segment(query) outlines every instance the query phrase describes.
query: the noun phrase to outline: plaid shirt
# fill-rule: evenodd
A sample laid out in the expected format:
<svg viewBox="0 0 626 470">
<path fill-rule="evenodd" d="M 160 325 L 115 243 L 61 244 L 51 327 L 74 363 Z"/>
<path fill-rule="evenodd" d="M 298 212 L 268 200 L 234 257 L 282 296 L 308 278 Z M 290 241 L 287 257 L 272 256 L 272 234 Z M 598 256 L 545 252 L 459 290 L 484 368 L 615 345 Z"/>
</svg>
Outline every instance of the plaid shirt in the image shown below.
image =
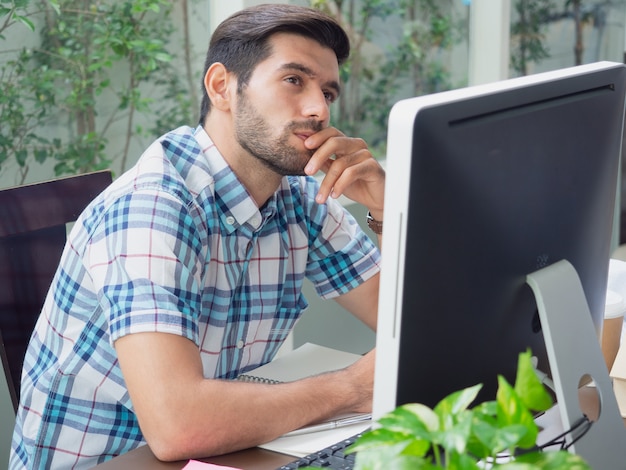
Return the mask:
<svg viewBox="0 0 626 470">
<path fill-rule="evenodd" d="M 301 293 L 304 276 L 311 280 L 321 298 L 342 295 L 379 271 L 380 254 L 351 216 L 334 200 L 321 205 L 313 202 L 318 186 L 310 177 L 285 177 L 273 197 L 259 210 L 201 126 L 195 130 L 185 127 L 169 133 L 150 146 L 134 168 L 124 174 L 91 203 L 74 225 L 26 355 L 22 380 L 21 399 L 13 441 L 10 468 L 86 468 L 145 444 L 112 345 L 118 338 L 137 332 L 165 332 L 186 337 L 198 344 L 206 378 L 232 378 L 271 360 L 308 303 Z"/>
</svg>

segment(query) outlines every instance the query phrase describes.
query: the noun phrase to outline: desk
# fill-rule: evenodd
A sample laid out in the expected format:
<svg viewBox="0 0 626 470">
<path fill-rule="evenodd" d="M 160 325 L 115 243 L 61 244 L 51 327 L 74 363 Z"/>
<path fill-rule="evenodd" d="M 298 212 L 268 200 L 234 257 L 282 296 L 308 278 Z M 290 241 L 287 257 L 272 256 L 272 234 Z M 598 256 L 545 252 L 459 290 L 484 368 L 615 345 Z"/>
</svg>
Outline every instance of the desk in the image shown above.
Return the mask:
<svg viewBox="0 0 626 470">
<path fill-rule="evenodd" d="M 206 462 L 248 470 L 273 470 L 296 459 L 295 457 L 257 448 L 253 448 L 225 455 L 198 460 Z M 97 466 L 95 470 L 139 470 L 143 469 L 158 470 L 176 470 L 181 469 L 187 464 L 187 460 L 175 462 L 161 462 L 153 455 L 148 446 L 143 446 L 139 448 L 117 457 Z M 583 386 L 580 390 L 580 398 L 581 406 L 592 421 L 597 419 L 599 409 L 598 405 L 597 394 L 593 388 Z M 626 427 L 626 418 L 623 423 Z"/>
<path fill-rule="evenodd" d="M 238 468 L 245 470 L 274 470 L 279 467 L 293 461 L 296 457 L 265 450 L 260 448 L 252 448 L 230 454 L 199 460 L 216 464 Z M 187 464 L 188 460 L 173 462 L 163 462 L 158 460 L 150 450 L 148 446 L 144 446 L 117 457 L 97 466 L 95 470 L 139 470 L 143 469 L 158 470 L 176 470 L 181 469 Z"/>
</svg>

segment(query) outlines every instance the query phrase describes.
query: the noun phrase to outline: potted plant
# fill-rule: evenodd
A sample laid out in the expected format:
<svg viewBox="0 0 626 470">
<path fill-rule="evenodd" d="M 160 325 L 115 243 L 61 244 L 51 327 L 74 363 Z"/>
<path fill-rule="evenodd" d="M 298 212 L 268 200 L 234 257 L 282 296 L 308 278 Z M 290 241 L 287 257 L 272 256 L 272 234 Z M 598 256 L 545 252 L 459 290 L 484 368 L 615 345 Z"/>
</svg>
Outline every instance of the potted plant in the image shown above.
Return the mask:
<svg viewBox="0 0 626 470">
<path fill-rule="evenodd" d="M 401 406 L 381 418 L 378 426 L 363 434 L 348 451 L 358 453 L 354 470 L 379 470 L 438 469 L 475 470 L 489 468 L 506 470 L 563 469 L 573 470 L 592 469 L 583 458 L 560 447 L 554 448 L 560 441 L 546 443 L 540 449 L 536 444 L 539 429 L 533 417 L 533 412 L 547 411 L 553 404 L 553 400 L 540 381 L 533 368 L 530 351 L 519 354 L 517 374 L 514 388 L 502 376 L 498 376 L 498 390 L 495 400 L 481 403 L 470 408 L 482 385 L 476 385 L 453 393 L 443 399 L 432 409 L 422 404 L 409 404 Z"/>
</svg>

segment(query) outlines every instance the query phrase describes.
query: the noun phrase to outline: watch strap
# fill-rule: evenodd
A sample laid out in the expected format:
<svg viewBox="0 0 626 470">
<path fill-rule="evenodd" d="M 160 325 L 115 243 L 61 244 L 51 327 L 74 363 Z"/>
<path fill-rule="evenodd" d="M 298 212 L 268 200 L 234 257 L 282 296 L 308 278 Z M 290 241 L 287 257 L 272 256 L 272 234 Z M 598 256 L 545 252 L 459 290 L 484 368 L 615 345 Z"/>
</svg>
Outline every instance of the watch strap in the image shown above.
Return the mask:
<svg viewBox="0 0 626 470">
<path fill-rule="evenodd" d="M 378 220 L 374 219 L 369 211 L 368 210 L 366 221 L 367 219 L 367 224 L 368 226 L 375 234 L 380 235 L 382 234 L 383 224 L 383 222 Z"/>
</svg>

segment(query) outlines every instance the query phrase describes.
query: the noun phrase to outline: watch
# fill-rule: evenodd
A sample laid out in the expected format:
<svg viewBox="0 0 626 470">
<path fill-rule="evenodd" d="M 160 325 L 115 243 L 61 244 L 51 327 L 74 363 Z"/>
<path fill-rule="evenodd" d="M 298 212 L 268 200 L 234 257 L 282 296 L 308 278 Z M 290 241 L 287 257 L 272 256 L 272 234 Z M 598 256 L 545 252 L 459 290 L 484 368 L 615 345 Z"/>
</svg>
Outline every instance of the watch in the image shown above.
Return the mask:
<svg viewBox="0 0 626 470">
<path fill-rule="evenodd" d="M 378 220 L 374 219 L 369 211 L 368 210 L 367 216 L 366 218 L 368 227 L 372 230 L 375 234 L 380 235 L 382 234 L 383 224 L 383 222 Z"/>
</svg>

